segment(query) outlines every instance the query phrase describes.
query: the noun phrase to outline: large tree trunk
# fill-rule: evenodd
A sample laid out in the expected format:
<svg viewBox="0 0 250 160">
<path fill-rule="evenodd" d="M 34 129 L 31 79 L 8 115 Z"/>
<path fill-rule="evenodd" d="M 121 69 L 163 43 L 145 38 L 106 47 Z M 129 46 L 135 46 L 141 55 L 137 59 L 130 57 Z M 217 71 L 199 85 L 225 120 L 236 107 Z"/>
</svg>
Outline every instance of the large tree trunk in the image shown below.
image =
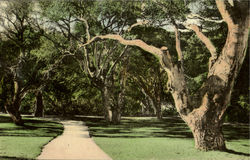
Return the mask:
<svg viewBox="0 0 250 160">
<path fill-rule="evenodd" d="M 11 117 L 13 121 L 16 125 L 23 125 L 23 123 L 21 115 L 19 109 L 20 111 L 20 105 L 22 100 L 22 96 L 20 92 L 20 87 L 19 80 L 18 82 L 15 78 L 13 81 L 13 86 L 14 92 L 10 97 L 5 100 L 7 100 L 5 106 L 5 108 L 7 112 Z M 7 94 L 8 90 L 6 93 Z"/>
<path fill-rule="evenodd" d="M 215 116 L 215 114 L 211 111 L 205 115 L 201 117 L 200 115 L 197 115 L 197 117 L 194 117 L 190 116 L 188 122 L 188 124 L 192 131 L 194 138 L 195 142 L 195 146 L 197 149 L 206 151 L 211 150 L 224 150 L 226 149 L 225 142 L 222 131 L 222 120 L 219 120 L 219 118 Z"/>
<path fill-rule="evenodd" d="M 193 134 L 195 142 L 195 147 L 200 150 L 206 150 L 204 151 L 213 150 L 224 150 L 226 149 L 222 131 L 222 116 L 224 112 L 224 104 L 227 104 L 226 99 L 225 101 L 223 94 L 219 99 L 218 92 L 225 93 L 221 87 L 221 85 L 218 81 L 214 82 L 209 81 L 205 84 L 211 84 L 203 89 L 203 91 L 199 91 L 195 97 L 189 96 L 187 88 L 185 83 L 184 78 L 183 70 L 177 66 L 172 67 L 172 73 L 174 73 L 174 78 L 169 75 L 169 86 L 171 90 L 175 103 L 177 110 L 181 117 L 186 123 L 190 128 Z M 218 84 L 215 86 L 211 86 L 212 82 L 213 83 Z"/>
<path fill-rule="evenodd" d="M 101 92 L 102 96 L 104 111 L 104 117 L 106 121 L 106 122 L 110 123 L 112 120 L 112 113 L 110 101 L 110 95 L 108 90 L 108 86 L 106 85 L 104 85 Z"/>
<path fill-rule="evenodd" d="M 6 112 L 9 114 L 15 124 L 19 125 L 23 125 L 23 123 L 21 115 L 19 110 L 20 108 L 21 98 L 22 100 L 19 90 L 20 92 L 19 86 L 17 81 L 13 81 L 13 80 L 12 76 L 11 78 L 6 76 L 7 77 L 4 77 L 2 85 L 2 91 L 1 95 L 0 95 L 3 100 L 4 104 L 3 103 Z M 12 87 L 7 87 L 10 86 Z"/>
<path fill-rule="evenodd" d="M 113 110 L 112 121 L 114 124 L 119 124 L 121 120 L 121 110 L 124 104 L 124 97 L 125 91 L 125 87 L 124 85 L 118 95 L 117 101 L 117 105 L 116 108 L 115 106 Z M 123 84 L 121 83 L 120 83 L 121 85 Z"/>
<path fill-rule="evenodd" d="M 156 110 L 156 115 L 157 119 L 161 120 L 162 119 L 162 115 L 161 102 L 159 100 L 155 100 L 154 102 L 154 106 Z"/>
<path fill-rule="evenodd" d="M 44 108 L 43 101 L 42 92 L 40 91 L 39 90 L 36 94 L 36 100 L 35 111 L 34 116 L 37 117 L 43 117 L 44 115 Z"/>
<path fill-rule="evenodd" d="M 115 124 L 119 124 L 121 120 L 121 106 L 118 106 L 117 104 L 117 106 L 113 108 L 112 113 L 112 123 Z"/>
<path fill-rule="evenodd" d="M 189 96 L 189 95 L 185 81 L 184 72 L 182 68 L 177 65 L 170 66 L 169 80 L 169 84 L 175 103 L 177 110 L 182 118 L 191 129 L 195 140 L 195 145 L 197 149 L 204 150 L 225 150 L 226 148 L 222 132 L 223 116 L 230 101 L 231 95 L 236 77 L 242 64 L 246 53 L 247 45 L 249 24 L 248 19 L 248 15 L 242 15 L 242 17 L 235 19 L 232 17 L 223 17 L 225 16 L 229 16 L 226 6 L 223 10 L 224 1 L 218 0 L 218 8 L 224 11 L 220 12 L 227 15 L 222 16 L 224 19 L 232 22 L 227 22 L 229 30 L 226 42 L 221 54 L 219 54 L 217 58 L 210 61 L 210 65 L 208 76 L 206 81 L 194 97 Z M 242 4 L 235 4 L 242 9 Z"/>
<path fill-rule="evenodd" d="M 10 104 L 6 104 L 5 107 L 5 108 L 7 112 L 10 116 L 15 124 L 18 125 L 23 125 L 23 123 L 21 115 L 19 110 L 20 108 L 20 101 L 18 97 L 17 99 L 13 100 L 15 101 Z"/>
</svg>

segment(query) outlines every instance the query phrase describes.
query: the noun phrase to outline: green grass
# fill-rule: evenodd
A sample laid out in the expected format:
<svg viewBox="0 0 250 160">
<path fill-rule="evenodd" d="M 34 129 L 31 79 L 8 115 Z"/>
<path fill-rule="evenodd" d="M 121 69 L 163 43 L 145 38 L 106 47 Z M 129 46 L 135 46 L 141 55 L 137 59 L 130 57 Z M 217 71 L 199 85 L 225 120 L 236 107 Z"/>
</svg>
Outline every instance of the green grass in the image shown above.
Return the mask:
<svg viewBox="0 0 250 160">
<path fill-rule="evenodd" d="M 239 125 L 228 124 L 224 126 L 224 130 L 228 152 L 221 152 L 215 151 L 205 152 L 199 151 L 194 148 L 194 141 L 191 132 L 184 122 L 179 117 L 173 117 L 165 118 L 162 122 L 154 118 L 123 118 L 121 125 L 106 125 L 102 118 L 97 118 L 85 117 L 81 119 L 90 127 L 90 134 L 98 145 L 109 155 L 115 160 L 249 160 L 250 149 L 249 132 L 249 126 L 243 124 Z"/>
<path fill-rule="evenodd" d="M 62 124 L 54 122 L 46 121 L 41 119 L 28 117 L 23 117 L 25 125 L 23 126 L 17 126 L 13 124 L 9 116 L 4 115 L 0 115 L 0 159 L 31 159 L 35 158 L 40 154 L 42 147 L 50 141 L 55 137 L 61 134 L 63 130 Z"/>
</svg>

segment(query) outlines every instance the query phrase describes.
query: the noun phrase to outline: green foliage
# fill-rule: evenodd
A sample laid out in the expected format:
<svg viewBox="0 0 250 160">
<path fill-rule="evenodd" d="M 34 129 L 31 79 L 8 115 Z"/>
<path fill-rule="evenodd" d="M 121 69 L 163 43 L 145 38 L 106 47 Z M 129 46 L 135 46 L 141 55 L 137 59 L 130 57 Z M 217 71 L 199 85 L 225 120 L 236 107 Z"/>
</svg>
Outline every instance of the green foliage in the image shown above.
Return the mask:
<svg viewBox="0 0 250 160">
<path fill-rule="evenodd" d="M 20 111 L 22 114 L 30 114 L 34 113 L 35 101 L 35 94 L 31 92 L 29 93 L 27 93 L 27 94 L 24 99 L 23 99 L 21 104 Z"/>
<path fill-rule="evenodd" d="M 247 54 L 242 66 L 241 70 L 234 86 L 234 90 L 232 94 L 231 103 L 228 108 L 225 115 L 225 120 L 231 122 L 240 122 L 249 123 L 250 112 L 249 97 L 249 54 Z"/>
<path fill-rule="evenodd" d="M 240 106 L 240 107 L 249 111 L 250 111 L 249 98 L 249 97 L 244 95 L 240 95 L 239 98 L 238 102 L 237 102 Z"/>
<path fill-rule="evenodd" d="M 18 54 L 19 54 L 18 51 L 18 46 L 16 46 L 16 44 L 12 41 L 8 39 L 9 40 L 1 40 L 0 43 L 0 58 L 1 66 L 0 66 L 3 71 L 5 66 L 9 66 L 14 63 L 16 63 Z"/>
<path fill-rule="evenodd" d="M 144 8 L 144 13 L 146 17 L 151 19 L 161 24 L 162 23 L 166 23 L 166 20 L 168 23 L 172 23 L 172 20 L 178 21 L 182 21 L 185 20 L 186 13 L 187 14 L 191 12 L 187 6 L 189 5 L 184 3 L 188 1 L 172 0 L 167 1 L 163 0 L 158 0 L 154 1 L 146 1 L 146 4 Z"/>
<path fill-rule="evenodd" d="M 46 16 L 46 18 L 50 18 L 49 19 L 57 22 L 64 18 L 68 17 L 68 15 L 73 13 L 73 12 L 77 9 L 72 6 L 70 2 L 66 1 L 62 1 L 56 0 L 54 1 L 44 0 L 39 2 L 40 4 L 40 6 L 43 12 L 42 13 L 43 16 Z"/>
</svg>

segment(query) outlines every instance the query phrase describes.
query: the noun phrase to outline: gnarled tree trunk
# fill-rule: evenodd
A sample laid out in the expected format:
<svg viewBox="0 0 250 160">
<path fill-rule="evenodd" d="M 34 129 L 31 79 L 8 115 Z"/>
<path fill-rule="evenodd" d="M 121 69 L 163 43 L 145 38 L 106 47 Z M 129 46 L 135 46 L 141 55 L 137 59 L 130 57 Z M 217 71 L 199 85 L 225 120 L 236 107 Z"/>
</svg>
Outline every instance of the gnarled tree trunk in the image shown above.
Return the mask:
<svg viewBox="0 0 250 160">
<path fill-rule="evenodd" d="M 249 12 L 247 7 L 249 2 L 247 1 L 234 1 L 232 5 L 223 0 L 216 0 L 217 6 L 224 20 L 228 26 L 228 33 L 226 42 L 221 53 L 216 53 L 216 49 L 211 42 L 196 26 L 192 26 L 192 28 L 200 39 L 206 46 L 212 55 L 210 59 L 209 70 L 207 80 L 196 94 L 196 96 L 189 96 L 187 86 L 185 81 L 184 72 L 181 66 L 168 62 L 167 70 L 169 77 L 169 87 L 173 96 L 177 110 L 182 118 L 191 129 L 195 140 L 195 145 L 198 150 L 226 150 L 225 142 L 222 131 L 223 116 L 230 101 L 231 95 L 236 77 L 239 72 L 245 56 L 247 47 L 249 24 Z"/>
<path fill-rule="evenodd" d="M 3 100 L 4 104 L 3 103 L 6 112 L 9 114 L 15 124 L 20 125 L 24 124 L 23 123 L 21 115 L 19 110 L 20 108 L 21 99 L 21 95 L 19 94 L 18 83 L 16 82 L 9 85 L 6 83 L 8 83 L 13 80 L 12 79 L 11 77 L 10 79 L 5 77 L 2 82 L 3 82 L 2 87 L 1 99 Z M 13 94 L 13 90 L 15 90 L 14 92 Z M 12 87 L 7 87 L 10 86 Z"/>
<path fill-rule="evenodd" d="M 223 116 L 229 103 L 235 80 L 245 57 L 247 47 L 249 24 L 248 19 L 249 15 L 248 12 L 240 17 L 228 12 L 225 1 L 217 0 L 217 5 L 222 15 L 223 19 L 227 22 L 229 30 L 225 45 L 221 53 L 215 58 L 210 61 L 210 65 L 208 76 L 206 81 L 196 95 L 196 98 L 190 97 L 187 91 L 181 88 L 187 88 L 185 84 L 183 69 L 177 67 L 177 66 L 170 68 L 172 75 L 171 79 L 172 89 L 172 94 L 174 98 L 177 109 L 181 116 L 192 130 L 194 136 L 196 148 L 202 150 L 226 150 L 225 142 L 222 131 Z M 238 9 L 243 9 L 245 4 L 236 2 L 235 7 L 238 7 L 237 10 L 231 10 L 232 13 L 240 10 Z"/>
<path fill-rule="evenodd" d="M 222 116 L 225 110 L 226 105 L 228 104 L 224 98 L 222 98 L 226 96 L 222 95 L 219 98 L 218 96 L 219 93 L 224 93 L 227 91 L 223 91 L 222 84 L 215 79 L 213 83 L 210 79 L 205 83 L 209 85 L 207 86 L 205 85 L 196 95 L 196 97 L 189 96 L 188 92 L 184 78 L 183 70 L 176 65 L 172 69 L 173 77 L 169 76 L 169 86 L 174 99 L 177 110 L 181 117 L 186 123 L 190 128 L 193 134 L 195 142 L 195 147 L 200 150 L 226 150 L 225 143 L 222 131 Z M 215 82 L 216 86 L 213 84 Z"/>
<path fill-rule="evenodd" d="M 206 150 L 204 151 L 213 150 L 224 150 L 226 149 L 225 142 L 222 131 L 222 119 L 219 119 L 217 115 L 211 110 L 204 114 L 196 113 L 190 114 L 187 118 L 187 123 L 189 127 L 190 127 L 194 137 L 195 143 L 195 147 L 200 150 Z M 200 111 L 202 112 L 206 111 L 204 110 L 205 111 Z"/>
</svg>

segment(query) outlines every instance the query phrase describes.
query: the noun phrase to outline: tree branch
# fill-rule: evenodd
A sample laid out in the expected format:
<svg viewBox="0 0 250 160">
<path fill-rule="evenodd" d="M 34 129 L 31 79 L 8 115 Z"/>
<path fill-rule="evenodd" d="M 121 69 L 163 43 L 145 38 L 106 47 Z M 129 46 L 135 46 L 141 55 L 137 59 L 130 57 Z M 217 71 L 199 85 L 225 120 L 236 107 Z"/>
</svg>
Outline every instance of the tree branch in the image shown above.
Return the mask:
<svg viewBox="0 0 250 160">
<path fill-rule="evenodd" d="M 108 34 L 106 35 L 96 36 L 91 39 L 84 44 L 81 44 L 80 47 L 84 47 L 84 46 L 88 45 L 94 41 L 98 39 L 110 39 L 119 41 L 121 44 L 131 46 L 136 46 L 154 55 L 159 58 L 161 58 L 163 53 L 161 49 L 158 48 L 151 45 L 146 44 L 146 43 L 141 40 L 136 39 L 134 40 L 127 40 L 122 37 L 122 36 L 114 34 Z"/>
<path fill-rule="evenodd" d="M 77 19 L 81 21 L 85 24 L 86 30 L 85 29 L 86 33 L 87 42 L 91 40 L 90 39 L 89 26 L 87 20 L 81 16 L 81 17 Z"/>
<path fill-rule="evenodd" d="M 84 65 L 85 72 L 87 72 L 90 76 L 92 79 L 94 76 L 94 74 L 90 71 L 89 64 L 89 59 L 87 51 L 86 46 L 82 47 L 84 48 L 84 56 L 85 62 L 84 60 L 85 67 Z"/>
<path fill-rule="evenodd" d="M 114 68 L 119 61 L 125 54 L 127 50 L 128 46 L 125 46 L 124 51 L 123 49 L 123 53 L 122 51 L 119 56 L 111 66 L 108 72 L 108 74 L 113 71 Z"/>
<path fill-rule="evenodd" d="M 190 24 L 192 25 L 189 25 L 190 29 L 191 29 L 195 32 L 198 37 L 205 45 L 209 51 L 211 55 L 212 60 L 213 59 L 216 59 L 217 58 L 217 54 L 215 46 L 214 46 L 208 37 L 203 34 L 198 26 L 194 24 Z"/>
<path fill-rule="evenodd" d="M 178 56 L 178 61 L 183 62 L 183 54 L 181 48 L 180 33 L 178 29 L 178 27 L 176 23 L 174 22 L 175 33 L 176 45 L 176 49 Z"/>
<path fill-rule="evenodd" d="M 147 20 L 142 20 L 144 21 L 140 21 L 130 26 L 127 30 L 129 32 L 135 27 L 141 25 L 145 25 L 149 23 L 149 21 Z"/>
<path fill-rule="evenodd" d="M 226 8 L 227 8 L 226 5 L 226 4 L 225 0 L 216 0 L 216 4 L 219 11 L 224 21 L 228 24 L 230 24 L 228 27 L 233 24 L 234 24 L 234 23 L 231 16 Z"/>
<path fill-rule="evenodd" d="M 197 14 L 190 14 L 186 17 L 189 19 L 198 19 L 209 22 L 217 23 L 221 23 L 224 21 L 222 20 L 214 19 L 203 17 Z"/>
</svg>

